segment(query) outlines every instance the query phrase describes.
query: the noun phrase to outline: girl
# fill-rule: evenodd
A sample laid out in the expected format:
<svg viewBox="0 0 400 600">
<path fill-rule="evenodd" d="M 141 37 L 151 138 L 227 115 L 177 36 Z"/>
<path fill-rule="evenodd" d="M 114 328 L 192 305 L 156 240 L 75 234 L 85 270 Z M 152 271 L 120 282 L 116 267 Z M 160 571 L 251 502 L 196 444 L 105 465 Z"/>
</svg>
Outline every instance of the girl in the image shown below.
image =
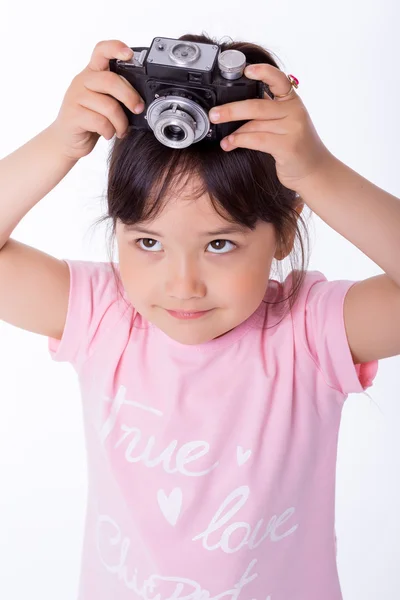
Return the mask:
<svg viewBox="0 0 400 600">
<path fill-rule="evenodd" d="M 141 99 L 124 78 L 108 71 L 109 60 L 130 51 L 118 40 L 99 42 L 87 67 L 72 81 L 55 122 L 26 145 L 0 162 L 1 204 L 0 317 L 9 323 L 47 336 L 52 359 L 71 362 L 78 375 L 82 393 L 88 456 L 89 490 L 79 598 L 85 600 L 133 599 L 186 600 L 338 600 L 342 598 L 337 570 L 334 519 L 336 453 L 341 411 L 348 393 L 361 392 L 373 384 L 379 359 L 400 353 L 400 201 L 358 175 L 332 155 L 322 143 L 293 84 L 264 48 L 246 43 L 221 43 L 221 49 L 242 49 L 252 67 L 244 75 L 266 82 L 276 97 L 229 103 L 209 112 L 213 122 L 248 121 L 219 146 L 204 141 L 179 151 L 161 145 L 150 131 L 127 131 L 128 122 L 118 100 L 134 111 Z M 57 259 L 8 238 L 22 217 L 63 178 L 78 160 L 91 152 L 101 134 L 109 141 L 116 132 L 109 168 L 107 215 L 118 243 L 119 263 L 98 263 Z M 304 204 L 381 266 L 385 274 L 360 282 L 326 280 L 322 273 L 306 271 L 306 233 L 300 234 Z M 275 279 L 271 274 L 287 256 L 293 266 L 287 277 Z M 207 37 L 187 35 L 180 39 L 216 43 Z M 295 241 L 300 247 L 300 263 L 295 260 Z M 29 306 L 19 302 L 28 295 Z M 24 168 L 23 180 L 16 175 Z"/>
</svg>

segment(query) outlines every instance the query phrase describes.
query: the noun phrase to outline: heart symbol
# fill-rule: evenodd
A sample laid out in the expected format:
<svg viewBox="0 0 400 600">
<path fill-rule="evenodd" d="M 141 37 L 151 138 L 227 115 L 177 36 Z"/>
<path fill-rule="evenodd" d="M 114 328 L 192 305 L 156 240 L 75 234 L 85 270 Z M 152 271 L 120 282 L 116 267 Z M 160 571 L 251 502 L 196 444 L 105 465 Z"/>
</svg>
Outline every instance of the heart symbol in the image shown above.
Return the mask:
<svg viewBox="0 0 400 600">
<path fill-rule="evenodd" d="M 175 525 L 179 516 L 181 510 L 182 502 L 182 490 L 179 488 L 174 488 L 168 497 L 163 489 L 159 489 L 157 495 L 158 503 L 162 513 L 166 519 L 171 525 Z"/>
<path fill-rule="evenodd" d="M 237 448 L 237 460 L 238 466 L 242 466 L 249 458 L 251 454 L 251 449 L 250 449 L 245 452 L 243 448 L 239 445 Z"/>
</svg>

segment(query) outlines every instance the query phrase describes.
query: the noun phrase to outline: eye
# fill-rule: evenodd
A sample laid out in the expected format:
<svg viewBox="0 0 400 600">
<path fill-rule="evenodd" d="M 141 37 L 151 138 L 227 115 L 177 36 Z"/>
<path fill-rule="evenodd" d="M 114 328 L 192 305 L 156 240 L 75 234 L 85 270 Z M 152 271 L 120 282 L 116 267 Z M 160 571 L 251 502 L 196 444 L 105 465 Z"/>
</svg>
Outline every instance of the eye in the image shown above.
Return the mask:
<svg viewBox="0 0 400 600">
<path fill-rule="evenodd" d="M 231 248 L 227 247 L 229 244 L 234 247 L 236 248 L 236 244 L 233 243 L 228 240 L 214 240 L 208 245 L 212 246 L 213 245 L 214 250 L 220 250 L 220 252 L 211 252 L 214 253 L 219 253 L 221 254 L 226 253 L 231 251 Z"/>
<path fill-rule="evenodd" d="M 135 241 L 138 246 L 143 250 L 146 251 L 155 252 L 160 250 L 156 248 L 156 244 L 159 244 L 159 242 L 153 239 L 149 238 L 140 238 Z M 143 242 L 143 245 L 139 243 Z"/>
</svg>

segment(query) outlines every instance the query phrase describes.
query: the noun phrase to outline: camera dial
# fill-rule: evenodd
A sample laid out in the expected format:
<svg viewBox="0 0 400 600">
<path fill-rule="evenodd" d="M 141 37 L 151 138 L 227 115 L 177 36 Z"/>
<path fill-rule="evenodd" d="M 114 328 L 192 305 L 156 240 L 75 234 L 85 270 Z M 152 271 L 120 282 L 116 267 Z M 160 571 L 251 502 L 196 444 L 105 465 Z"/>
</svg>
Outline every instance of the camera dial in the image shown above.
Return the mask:
<svg viewBox="0 0 400 600">
<path fill-rule="evenodd" d="M 171 58 L 172 62 L 182 66 L 187 65 L 196 61 L 197 61 L 200 55 L 200 49 L 198 45 L 190 42 L 183 42 L 183 41 L 173 45 L 169 52 L 169 57 Z"/>
</svg>

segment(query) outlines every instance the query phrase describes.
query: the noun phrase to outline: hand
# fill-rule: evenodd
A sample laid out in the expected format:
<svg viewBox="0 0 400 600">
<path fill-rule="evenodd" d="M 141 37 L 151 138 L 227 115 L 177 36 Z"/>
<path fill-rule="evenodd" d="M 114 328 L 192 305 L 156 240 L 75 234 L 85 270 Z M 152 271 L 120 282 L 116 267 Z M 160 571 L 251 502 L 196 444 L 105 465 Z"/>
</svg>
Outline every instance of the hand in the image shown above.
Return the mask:
<svg viewBox="0 0 400 600">
<path fill-rule="evenodd" d="M 294 88 L 286 98 L 272 100 L 265 92 L 265 99 L 252 99 L 228 103 L 217 107 L 221 117 L 215 122 L 210 111 L 210 119 L 215 123 L 245 120 L 249 121 L 239 128 L 230 136 L 221 141 L 221 147 L 228 152 L 239 147 L 270 153 L 275 159 L 278 178 L 284 186 L 295 191 L 300 182 L 314 173 L 325 165 L 327 159 L 334 158 L 322 142 L 317 133 L 305 107 Z M 279 95 L 287 93 L 290 83 L 283 72 L 269 64 L 252 64 L 253 74 L 246 68 L 244 74 L 250 79 L 256 79 L 268 84 L 272 92 Z"/>
<path fill-rule="evenodd" d="M 89 154 L 93 149 L 101 135 L 109 141 L 116 133 L 120 139 L 128 128 L 128 119 L 118 101 L 119 99 L 130 111 L 138 113 L 144 109 L 144 104 L 138 93 L 125 78 L 109 70 L 109 60 L 113 58 L 127 60 L 131 58 L 134 53 L 123 42 L 116 40 L 100 41 L 95 47 L 90 61 L 86 68 L 74 78 L 64 97 L 62 105 L 55 121 L 50 125 L 50 129 L 55 133 L 64 155 L 69 158 L 76 160 Z M 142 110 L 134 110 L 139 103 L 143 103 Z M 125 50 L 130 50 L 129 56 L 125 56 L 121 54 Z"/>
</svg>

